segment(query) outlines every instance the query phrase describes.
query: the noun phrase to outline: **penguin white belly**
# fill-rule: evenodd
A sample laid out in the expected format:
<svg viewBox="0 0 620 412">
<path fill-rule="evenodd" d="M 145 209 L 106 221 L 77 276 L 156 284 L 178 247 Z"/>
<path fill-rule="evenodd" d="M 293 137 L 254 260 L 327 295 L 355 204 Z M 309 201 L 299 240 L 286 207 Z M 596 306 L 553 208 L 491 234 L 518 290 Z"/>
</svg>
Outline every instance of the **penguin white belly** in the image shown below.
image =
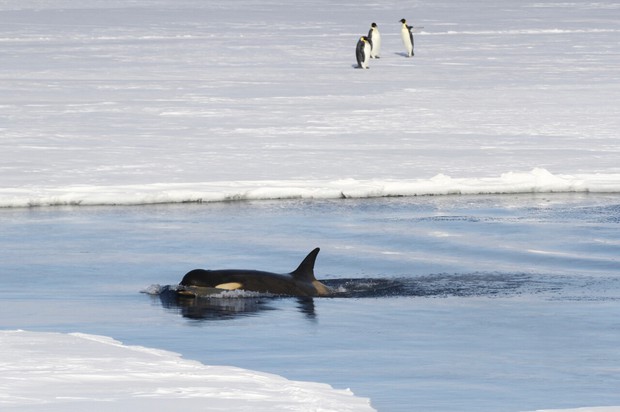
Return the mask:
<svg viewBox="0 0 620 412">
<path fill-rule="evenodd" d="M 362 67 L 367 70 L 369 62 L 371 53 L 371 47 L 369 43 L 365 41 L 364 46 L 364 59 L 362 63 Z"/>
<path fill-rule="evenodd" d="M 409 30 L 404 24 L 401 30 L 401 34 L 402 40 L 406 50 L 409 57 L 411 57 L 413 53 L 413 45 L 411 39 L 411 34 Z"/>
<path fill-rule="evenodd" d="M 372 39 L 371 58 L 376 58 L 380 57 L 381 41 L 381 37 L 380 33 L 376 30 L 373 31 Z"/>
</svg>

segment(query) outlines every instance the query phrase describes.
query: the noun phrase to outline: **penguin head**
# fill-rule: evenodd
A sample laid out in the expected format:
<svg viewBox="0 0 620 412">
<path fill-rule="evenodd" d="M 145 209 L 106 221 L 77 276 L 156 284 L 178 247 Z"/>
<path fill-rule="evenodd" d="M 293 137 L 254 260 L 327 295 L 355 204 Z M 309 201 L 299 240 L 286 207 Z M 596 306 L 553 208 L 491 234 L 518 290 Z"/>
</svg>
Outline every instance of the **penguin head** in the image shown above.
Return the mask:
<svg viewBox="0 0 620 412">
<path fill-rule="evenodd" d="M 371 25 L 371 27 L 376 28 L 377 26 L 377 25 L 374 21 Z"/>
<path fill-rule="evenodd" d="M 400 20 L 401 23 L 406 24 L 406 18 L 405 20 L 404 18 Z"/>
</svg>

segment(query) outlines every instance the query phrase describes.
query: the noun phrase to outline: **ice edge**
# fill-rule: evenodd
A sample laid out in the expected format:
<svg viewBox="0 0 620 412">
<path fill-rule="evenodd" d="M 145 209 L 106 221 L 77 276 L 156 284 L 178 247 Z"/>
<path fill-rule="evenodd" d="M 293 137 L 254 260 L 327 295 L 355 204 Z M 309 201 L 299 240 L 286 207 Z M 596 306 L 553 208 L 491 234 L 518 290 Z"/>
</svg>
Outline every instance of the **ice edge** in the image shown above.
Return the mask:
<svg viewBox="0 0 620 412">
<path fill-rule="evenodd" d="M 61 187 L 40 187 L 0 188 L 0 208 L 9 208 L 54 206 L 137 205 L 180 203 L 196 203 L 261 200 L 364 198 L 421 196 L 438 195 L 466 195 L 587 192 L 594 193 L 620 193 L 620 174 L 598 174 L 555 175 L 543 168 L 536 168 L 528 172 L 508 172 L 495 177 L 454 178 L 441 173 L 429 179 L 377 179 L 363 180 L 351 179 L 329 180 L 279 180 L 179 183 L 161 183 L 99 186 L 95 185 L 77 185 Z"/>
</svg>

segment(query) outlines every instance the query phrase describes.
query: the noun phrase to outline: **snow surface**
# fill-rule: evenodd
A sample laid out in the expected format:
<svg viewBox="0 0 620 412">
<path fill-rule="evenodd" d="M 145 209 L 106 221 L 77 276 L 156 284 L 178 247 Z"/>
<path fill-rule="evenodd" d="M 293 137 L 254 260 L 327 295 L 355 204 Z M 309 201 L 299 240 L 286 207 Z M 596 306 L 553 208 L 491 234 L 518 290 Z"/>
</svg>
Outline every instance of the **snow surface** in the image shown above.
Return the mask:
<svg viewBox="0 0 620 412">
<path fill-rule="evenodd" d="M 364 5 L 327 0 L 300 2 L 250 0 L 194 1 L 190 0 L 78 1 L 21 0 L 0 2 L 0 56 L 0 207 L 218 201 L 252 199 L 365 197 L 413 195 L 575 191 L 620 192 L 620 81 L 620 32 L 617 0 L 591 2 L 419 0 L 405 7 L 396 0 Z M 112 340 L 88 336 L 2 332 L 2 401 L 22 410 L 79 405 L 80 410 L 108 402 L 115 410 L 187 403 L 187 407 L 236 405 L 258 411 L 312 402 L 324 410 L 368 410 L 367 402 L 319 384 L 302 384 L 255 372 L 209 367 L 179 359 L 176 355 L 143 348 L 125 347 Z M 374 20 L 383 34 L 382 59 L 371 62 L 371 70 L 353 70 L 355 40 L 366 31 Z M 405 59 L 400 44 L 398 19 L 405 17 L 417 27 L 415 58 Z M 618 408 L 587 409 L 607 412 Z"/>
<path fill-rule="evenodd" d="M 350 390 L 335 390 L 327 384 L 291 381 L 279 376 L 231 367 L 207 366 L 198 362 L 182 359 L 178 354 L 139 346 L 127 346 L 110 338 L 78 333 L 65 334 L 18 331 L 0 331 L 0 409 L 27 411 L 107 410 L 185 410 L 190 411 L 211 410 L 260 411 L 289 410 L 304 411 L 372 411 L 369 399 L 354 397 Z"/>
<path fill-rule="evenodd" d="M 1 71 L 0 208 L 73 204 L 123 204 L 250 199 L 308 198 L 563 191 L 620 192 L 619 132 L 620 92 L 617 69 L 620 63 L 617 1 L 587 2 L 507 1 L 462 3 L 455 0 L 419 1 L 405 8 L 395 0 L 359 7 L 326 0 L 297 4 L 278 1 L 238 0 L 215 2 L 158 0 L 125 2 L 27 0 L 0 4 L 0 17 L 6 22 L 0 30 Z M 383 36 L 383 57 L 371 62 L 371 71 L 352 70 L 357 37 L 367 32 L 371 21 L 376 21 Z M 399 31 L 402 16 L 417 27 L 415 58 L 404 58 Z"/>
</svg>

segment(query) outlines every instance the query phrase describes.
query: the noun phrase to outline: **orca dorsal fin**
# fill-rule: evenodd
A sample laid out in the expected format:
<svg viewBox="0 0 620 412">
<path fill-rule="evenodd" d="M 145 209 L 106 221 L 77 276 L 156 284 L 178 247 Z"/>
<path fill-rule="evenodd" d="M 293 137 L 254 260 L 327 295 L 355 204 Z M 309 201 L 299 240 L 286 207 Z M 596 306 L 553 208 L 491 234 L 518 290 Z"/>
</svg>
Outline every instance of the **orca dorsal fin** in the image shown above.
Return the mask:
<svg viewBox="0 0 620 412">
<path fill-rule="evenodd" d="M 315 261 L 320 250 L 321 249 L 317 247 L 309 253 L 306 257 L 301 263 L 296 270 L 290 273 L 295 279 L 303 281 L 311 282 L 316 280 L 314 273 L 314 269 Z"/>
</svg>

